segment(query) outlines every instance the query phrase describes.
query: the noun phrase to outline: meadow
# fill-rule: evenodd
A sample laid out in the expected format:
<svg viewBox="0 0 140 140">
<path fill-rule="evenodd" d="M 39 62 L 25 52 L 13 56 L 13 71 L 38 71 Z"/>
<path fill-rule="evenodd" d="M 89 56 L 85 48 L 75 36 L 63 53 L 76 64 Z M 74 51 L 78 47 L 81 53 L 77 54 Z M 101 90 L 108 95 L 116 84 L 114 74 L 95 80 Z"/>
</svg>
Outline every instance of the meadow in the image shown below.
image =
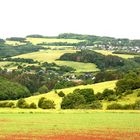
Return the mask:
<svg viewBox="0 0 140 140">
<path fill-rule="evenodd" d="M 104 50 L 95 50 L 95 51 L 104 55 L 113 55 L 124 58 L 124 59 L 133 58 L 135 57 L 133 56 L 137 56 L 136 55 L 122 54 L 113 54 L 112 51 Z"/>
<path fill-rule="evenodd" d="M 21 139 L 48 140 L 82 140 L 80 139 L 87 140 L 139 140 L 140 138 L 140 112 L 119 112 L 108 112 L 98 111 L 76 110 L 77 111 L 70 110 L 66 110 L 62 111 L 54 112 L 56 111 L 50 111 L 42 113 L 37 112 L 23 113 L 24 112 L 16 113 L 1 113 L 0 116 L 0 122 L 1 126 L 0 133 L 0 139 L 3 140 L 10 140 L 8 139 L 15 140 Z"/>
<path fill-rule="evenodd" d="M 43 43 L 48 43 L 61 42 L 74 43 L 82 42 L 86 40 L 71 39 L 64 39 L 50 38 L 34 38 L 28 37 L 26 40 L 36 45 L 36 44 Z"/>
<path fill-rule="evenodd" d="M 15 58 L 28 58 L 39 61 L 40 62 L 48 62 L 50 63 L 55 62 L 57 64 L 62 66 L 63 65 L 69 66 L 75 69 L 76 69 L 77 72 L 85 72 L 96 71 L 100 70 L 96 67 L 96 65 L 92 63 L 72 62 L 74 61 L 64 61 L 56 60 L 60 58 L 60 56 L 64 54 L 65 53 L 73 53 L 77 51 L 75 50 L 40 50 L 39 52 L 35 52 L 26 54 L 19 55 L 14 57 Z"/>
</svg>

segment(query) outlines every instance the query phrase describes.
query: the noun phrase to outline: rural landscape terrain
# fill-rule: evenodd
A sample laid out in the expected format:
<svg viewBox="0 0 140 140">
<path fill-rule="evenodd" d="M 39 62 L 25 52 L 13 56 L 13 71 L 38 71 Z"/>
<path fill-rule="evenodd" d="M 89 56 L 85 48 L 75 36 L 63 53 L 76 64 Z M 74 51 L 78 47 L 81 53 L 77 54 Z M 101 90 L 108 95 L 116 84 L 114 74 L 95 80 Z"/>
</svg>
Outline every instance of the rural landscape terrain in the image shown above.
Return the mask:
<svg viewBox="0 0 140 140">
<path fill-rule="evenodd" d="M 0 126 L 0 140 L 36 139 L 43 140 L 140 140 L 140 40 L 132 40 L 124 38 L 117 38 L 91 35 L 87 35 L 68 33 L 64 33 L 57 36 L 29 35 L 25 37 L 13 37 L 4 39 L 0 39 Z"/>
</svg>

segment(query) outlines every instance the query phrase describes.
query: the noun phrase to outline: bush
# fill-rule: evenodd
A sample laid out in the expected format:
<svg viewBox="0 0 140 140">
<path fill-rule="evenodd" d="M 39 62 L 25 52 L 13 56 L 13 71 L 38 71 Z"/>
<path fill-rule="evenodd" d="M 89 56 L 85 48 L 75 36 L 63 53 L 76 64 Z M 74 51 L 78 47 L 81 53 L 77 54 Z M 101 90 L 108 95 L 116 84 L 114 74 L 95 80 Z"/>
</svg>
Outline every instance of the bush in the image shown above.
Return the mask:
<svg viewBox="0 0 140 140">
<path fill-rule="evenodd" d="M 102 93 L 101 92 L 97 92 L 95 96 L 97 100 L 103 100 L 104 98 Z"/>
<path fill-rule="evenodd" d="M 137 100 L 133 105 L 135 110 L 140 110 L 140 100 Z"/>
<path fill-rule="evenodd" d="M 114 91 L 110 89 L 105 89 L 102 94 L 104 100 L 110 100 L 111 102 L 112 98 L 114 101 L 115 97 L 116 99 Z"/>
<path fill-rule="evenodd" d="M 60 91 L 58 94 L 59 97 L 64 97 L 65 95 L 63 91 Z"/>
<path fill-rule="evenodd" d="M 114 110 L 112 109 L 118 110 L 116 109 L 121 110 L 133 110 L 134 108 L 134 104 L 128 104 L 122 105 L 118 103 L 114 103 L 112 104 L 107 106 L 108 111 L 109 110 Z"/>
<path fill-rule="evenodd" d="M 112 103 L 114 104 L 111 104 L 107 106 L 107 110 L 114 110 L 112 109 L 118 110 L 123 108 L 121 104 L 117 103 Z"/>
<path fill-rule="evenodd" d="M 89 104 L 83 104 L 76 107 L 76 109 L 102 109 L 102 104 L 98 101 L 94 101 L 93 103 Z"/>
<path fill-rule="evenodd" d="M 22 98 L 20 99 L 19 99 L 16 106 L 20 108 L 29 108 L 29 104 L 27 104 L 25 100 Z"/>
<path fill-rule="evenodd" d="M 140 91 L 138 91 L 137 96 L 138 97 L 140 97 Z"/>
<path fill-rule="evenodd" d="M 38 107 L 44 109 L 55 109 L 55 105 L 54 101 L 48 100 L 44 97 L 43 97 L 39 99 L 38 103 Z"/>
<path fill-rule="evenodd" d="M 35 103 L 31 103 L 29 106 L 29 108 L 33 109 L 37 109 L 37 107 Z"/>
<path fill-rule="evenodd" d="M 38 91 L 40 92 L 38 93 L 47 93 L 48 91 L 48 87 L 44 85 L 41 87 L 40 87 Z"/>
<path fill-rule="evenodd" d="M 128 95 L 133 93 L 133 90 L 128 90 L 123 94 Z"/>
<path fill-rule="evenodd" d="M 10 107 L 8 108 L 13 108 L 15 104 L 12 102 L 0 102 L 0 107 L 4 107 L 2 108 L 8 107 L 6 108 Z"/>
<path fill-rule="evenodd" d="M 62 109 L 75 109 L 79 106 L 86 103 L 86 101 L 83 95 L 82 95 L 78 93 L 71 93 L 69 94 L 62 99 L 61 106 Z"/>
</svg>

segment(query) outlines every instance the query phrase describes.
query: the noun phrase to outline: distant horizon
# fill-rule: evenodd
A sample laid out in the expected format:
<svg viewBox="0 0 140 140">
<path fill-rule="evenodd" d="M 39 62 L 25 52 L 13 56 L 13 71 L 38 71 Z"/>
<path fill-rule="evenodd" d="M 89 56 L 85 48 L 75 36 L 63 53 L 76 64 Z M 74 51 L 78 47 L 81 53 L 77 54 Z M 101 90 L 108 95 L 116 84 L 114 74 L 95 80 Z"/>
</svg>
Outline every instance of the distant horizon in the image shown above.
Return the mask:
<svg viewBox="0 0 140 140">
<path fill-rule="evenodd" d="M 66 34 L 64 33 L 69 34 L 73 34 L 86 35 L 90 35 L 102 37 L 109 37 L 117 39 L 123 39 L 136 40 L 140 40 L 140 38 L 132 38 L 122 37 L 118 37 L 103 35 L 89 34 L 76 33 L 70 32 L 65 32 L 63 33 L 59 33 L 54 35 L 50 35 L 46 34 L 48 35 L 42 34 L 36 34 L 38 33 L 32 34 L 28 34 L 24 36 L 12 36 L 4 37 L 2 38 L 0 35 L 0 39 L 4 39 L 15 37 L 17 37 L 26 38 L 27 36 L 34 35 L 40 35 L 44 37 L 56 37 L 61 34 Z"/>
</svg>

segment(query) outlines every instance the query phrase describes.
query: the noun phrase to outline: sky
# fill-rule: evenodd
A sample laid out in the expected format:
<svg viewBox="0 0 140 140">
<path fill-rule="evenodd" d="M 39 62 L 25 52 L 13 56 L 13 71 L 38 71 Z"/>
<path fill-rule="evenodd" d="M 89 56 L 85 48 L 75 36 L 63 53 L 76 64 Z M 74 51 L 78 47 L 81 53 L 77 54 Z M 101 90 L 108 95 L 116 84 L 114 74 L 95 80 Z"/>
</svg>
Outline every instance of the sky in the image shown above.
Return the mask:
<svg viewBox="0 0 140 140">
<path fill-rule="evenodd" d="M 70 33 L 87 34 L 103 36 L 108 36 L 120 38 L 140 39 L 140 0 L 0 0 L 0 38 L 15 37 L 23 37 L 27 35 L 34 34 L 39 34 L 49 36 L 53 36 L 57 35 L 61 33 Z"/>
</svg>

